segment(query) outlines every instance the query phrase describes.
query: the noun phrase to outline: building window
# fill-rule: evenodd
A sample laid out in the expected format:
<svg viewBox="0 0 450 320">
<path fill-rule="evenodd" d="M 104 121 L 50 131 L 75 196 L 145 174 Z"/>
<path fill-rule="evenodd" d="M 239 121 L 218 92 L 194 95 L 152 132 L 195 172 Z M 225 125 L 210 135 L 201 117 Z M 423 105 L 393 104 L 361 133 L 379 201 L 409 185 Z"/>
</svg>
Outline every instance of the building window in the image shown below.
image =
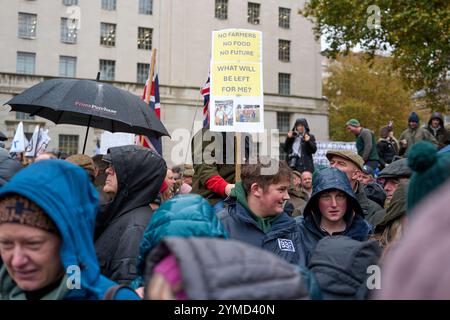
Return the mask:
<svg viewBox="0 0 450 320">
<path fill-rule="evenodd" d="M 223 20 L 227 19 L 228 4 L 228 0 L 215 0 L 215 18 Z"/>
<path fill-rule="evenodd" d="M 101 23 L 101 28 L 100 43 L 101 45 L 110 46 L 115 46 L 116 25 L 116 24 L 105 23 Z"/>
<path fill-rule="evenodd" d="M 153 4 L 153 0 L 139 0 L 139 14 L 143 14 L 150 15 L 152 14 Z"/>
<path fill-rule="evenodd" d="M 137 65 L 137 83 L 145 83 L 147 80 L 149 75 L 150 65 L 151 64 L 139 63 Z"/>
<path fill-rule="evenodd" d="M 289 131 L 290 129 L 290 114 L 285 112 L 277 112 L 277 128 L 278 128 L 280 132 L 285 133 Z"/>
<path fill-rule="evenodd" d="M 64 56 L 60 56 L 59 65 L 59 76 L 62 77 L 68 77 L 75 78 L 76 74 L 76 57 Z"/>
<path fill-rule="evenodd" d="M 279 59 L 280 61 L 289 62 L 290 60 L 290 41 L 286 40 L 281 40 L 280 38 L 279 43 Z"/>
<path fill-rule="evenodd" d="M 113 11 L 116 10 L 116 0 L 102 0 L 101 5 L 102 9 L 105 10 Z"/>
<path fill-rule="evenodd" d="M 64 0 L 62 1 L 63 5 L 67 6 L 78 5 L 78 0 Z"/>
<path fill-rule="evenodd" d="M 100 64 L 99 68 L 101 77 L 101 80 L 106 80 L 113 81 L 115 78 L 115 61 L 113 60 L 100 60 Z"/>
<path fill-rule="evenodd" d="M 152 46 L 152 30 L 153 29 L 149 28 L 138 27 L 138 49 L 140 49 L 151 50 Z"/>
<path fill-rule="evenodd" d="M 78 152 L 78 144 L 79 136 L 77 135 L 59 135 L 59 150 L 61 153 L 65 153 L 68 155 L 77 154 Z"/>
<path fill-rule="evenodd" d="M 23 13 L 19 13 L 18 30 L 18 37 L 20 38 L 33 39 L 36 37 L 37 15 L 35 14 Z"/>
<path fill-rule="evenodd" d="M 282 95 L 290 95 L 290 74 L 283 73 L 279 73 L 278 77 L 279 87 L 279 94 Z"/>
<path fill-rule="evenodd" d="M 35 120 L 35 116 L 30 116 L 30 114 L 21 112 L 16 112 L 16 120 Z"/>
<path fill-rule="evenodd" d="M 35 74 L 35 63 L 36 55 L 35 53 L 23 52 L 17 52 L 17 59 L 16 72 L 20 74 Z"/>
<path fill-rule="evenodd" d="M 76 43 L 77 41 L 77 27 L 76 29 L 77 24 L 75 19 L 61 18 L 60 33 L 60 38 L 61 42 L 66 43 Z"/>
<path fill-rule="evenodd" d="M 290 11 L 292 11 L 288 8 L 285 8 L 279 7 L 279 27 L 288 29 L 289 27 L 290 29 Z"/>
<path fill-rule="evenodd" d="M 249 2 L 248 5 L 248 22 L 252 24 L 260 24 L 260 4 L 258 3 L 253 3 Z"/>
</svg>

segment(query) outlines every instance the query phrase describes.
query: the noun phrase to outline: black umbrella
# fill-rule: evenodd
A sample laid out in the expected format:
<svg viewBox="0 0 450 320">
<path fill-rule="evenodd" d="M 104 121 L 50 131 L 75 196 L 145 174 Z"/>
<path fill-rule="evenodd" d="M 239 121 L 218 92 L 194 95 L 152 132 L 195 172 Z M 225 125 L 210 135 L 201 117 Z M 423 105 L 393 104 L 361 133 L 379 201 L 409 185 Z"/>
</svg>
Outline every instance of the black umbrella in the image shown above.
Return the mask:
<svg viewBox="0 0 450 320">
<path fill-rule="evenodd" d="M 57 124 L 69 124 L 87 126 L 86 136 L 83 149 L 84 154 L 89 126 L 113 132 L 126 132 L 158 138 L 162 136 L 170 136 L 161 122 L 149 108 L 147 104 L 138 97 L 126 91 L 105 83 L 89 80 L 65 79 L 50 79 L 42 82 L 26 90 L 6 103 L 12 107 L 11 111 L 18 111 L 42 117 L 52 121 Z"/>
</svg>

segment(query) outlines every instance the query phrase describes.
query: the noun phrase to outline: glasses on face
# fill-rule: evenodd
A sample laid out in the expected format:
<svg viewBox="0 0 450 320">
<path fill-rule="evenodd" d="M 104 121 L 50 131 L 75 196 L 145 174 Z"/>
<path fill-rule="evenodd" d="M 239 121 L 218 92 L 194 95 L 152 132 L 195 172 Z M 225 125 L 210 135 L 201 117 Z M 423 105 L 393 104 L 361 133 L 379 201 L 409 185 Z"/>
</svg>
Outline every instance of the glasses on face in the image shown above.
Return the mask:
<svg viewBox="0 0 450 320">
<path fill-rule="evenodd" d="M 319 196 L 319 199 L 325 201 L 332 201 L 334 198 L 336 202 L 341 202 L 346 201 L 346 197 L 344 194 L 340 193 L 335 195 L 328 193 L 324 193 Z"/>
</svg>

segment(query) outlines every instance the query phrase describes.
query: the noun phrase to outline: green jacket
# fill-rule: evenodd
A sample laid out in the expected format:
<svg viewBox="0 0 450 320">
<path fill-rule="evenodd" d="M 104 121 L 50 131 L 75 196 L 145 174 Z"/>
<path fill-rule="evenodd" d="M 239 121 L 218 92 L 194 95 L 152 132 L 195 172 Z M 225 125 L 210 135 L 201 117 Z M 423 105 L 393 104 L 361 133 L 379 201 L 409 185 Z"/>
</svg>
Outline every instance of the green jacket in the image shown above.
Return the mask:
<svg viewBox="0 0 450 320">
<path fill-rule="evenodd" d="M 380 205 L 368 198 L 367 197 L 365 193 L 363 185 L 359 182 L 358 185 L 356 192 L 355 190 L 355 195 L 363 211 L 364 217 L 366 220 L 370 220 L 373 215 L 378 211 L 383 209 Z"/>
<path fill-rule="evenodd" d="M 5 264 L 0 270 L 0 284 L 3 284 L 0 288 L 0 300 L 27 300 L 25 293 L 19 288 L 9 275 L 6 268 Z M 54 289 L 42 297 L 40 300 L 63 300 L 69 290 L 67 283 L 67 276 L 64 276 L 61 281 L 59 286 Z"/>
<path fill-rule="evenodd" d="M 366 128 L 362 128 L 362 129 L 356 140 L 356 146 L 358 154 L 363 158 L 364 162 L 371 161 L 378 161 L 379 159 L 378 152 L 377 152 L 375 136 L 372 131 Z"/>
<path fill-rule="evenodd" d="M 227 158 L 227 152 L 234 152 L 234 141 L 228 141 L 233 135 L 219 132 L 211 132 L 204 128 L 195 134 L 191 144 L 191 148 L 195 173 L 192 179 L 192 188 L 191 193 L 199 194 L 208 200 L 211 205 L 214 205 L 225 198 L 220 195 L 206 188 L 206 181 L 210 178 L 217 175 L 221 176 L 225 181 L 231 184 L 235 183 L 235 157 Z M 214 144 L 215 141 L 221 141 L 218 139 L 222 139 L 222 143 Z M 205 159 L 205 156 L 211 156 L 213 159 Z M 210 135 L 213 135 L 213 139 L 208 140 Z"/>
<path fill-rule="evenodd" d="M 437 148 L 439 144 L 438 142 L 435 138 L 429 131 L 424 128 L 418 127 L 417 129 L 413 129 L 409 127 L 403 131 L 399 138 L 399 141 L 403 140 L 407 140 L 407 144 L 406 148 L 402 147 L 402 145 L 398 154 L 407 156 L 408 152 L 412 146 L 420 141 L 424 140 L 433 143 Z"/>
</svg>

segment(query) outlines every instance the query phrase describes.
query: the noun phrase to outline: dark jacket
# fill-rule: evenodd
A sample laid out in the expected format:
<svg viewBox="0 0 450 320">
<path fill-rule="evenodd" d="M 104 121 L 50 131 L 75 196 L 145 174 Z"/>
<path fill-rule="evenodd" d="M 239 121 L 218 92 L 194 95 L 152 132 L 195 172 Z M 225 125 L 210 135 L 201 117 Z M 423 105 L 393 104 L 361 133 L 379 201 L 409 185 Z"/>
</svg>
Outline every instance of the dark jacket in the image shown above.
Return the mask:
<svg viewBox="0 0 450 320">
<path fill-rule="evenodd" d="M 149 149 L 133 145 L 113 147 L 108 150 L 118 181 L 118 191 L 113 200 L 104 207 L 97 217 L 97 222 L 95 246 L 101 268 L 102 274 L 120 283 L 126 283 L 136 278 L 136 265 L 139 252 L 139 245 L 144 231 L 151 217 L 152 209 L 148 206 L 156 197 L 166 174 L 167 169 L 165 161 L 157 154 Z"/>
<path fill-rule="evenodd" d="M 314 135 L 310 133 L 310 129 L 308 125 L 307 120 L 303 118 L 300 118 L 296 120 L 292 131 L 296 132 L 296 127 L 301 124 L 305 127 L 305 131 L 310 137 L 309 141 L 305 141 L 299 134 L 298 136 L 289 138 L 288 136 L 285 141 L 284 150 L 287 154 L 286 160 L 289 166 L 293 169 L 300 172 L 307 171 L 314 173 L 314 168 L 313 155 L 317 150 L 316 140 Z M 292 149 L 296 139 L 301 139 L 300 145 L 301 157 L 294 157 L 294 152 L 297 151 Z"/>
<path fill-rule="evenodd" d="M 190 300 L 264 300 L 287 299 L 305 299 L 309 297 L 298 268 L 288 263 L 268 252 L 238 241 L 209 238 L 168 238 L 164 239 L 148 256 L 146 262 L 146 284 L 151 277 L 154 268 L 163 258 L 169 254 L 175 255 L 181 273 L 182 283 L 182 289 Z"/>
<path fill-rule="evenodd" d="M 0 148 L 0 187 L 7 183 L 6 182 L 10 180 L 13 175 L 22 168 L 22 164 L 18 161 L 12 158 L 11 157 L 6 149 L 2 148 Z"/>
<path fill-rule="evenodd" d="M 195 134 L 192 140 L 191 145 L 192 158 L 194 166 L 194 175 L 192 179 L 192 188 L 191 192 L 203 196 L 212 206 L 226 197 L 206 188 L 206 183 L 211 177 L 218 176 L 222 177 L 227 183 L 231 184 L 235 183 L 235 166 L 236 162 L 235 155 L 234 133 L 216 132 L 212 132 L 208 129 L 204 128 Z M 248 159 L 251 147 L 251 140 L 248 135 L 244 137 L 241 141 L 242 146 L 245 146 L 242 156 Z M 206 160 L 205 157 L 212 157 Z"/>
<path fill-rule="evenodd" d="M 296 221 L 285 212 L 282 213 L 275 217 L 271 218 L 271 225 L 265 232 L 254 215 L 247 210 L 233 195 L 236 189 L 242 188 L 238 182 L 230 197 L 225 200 L 225 206 L 218 216 L 228 234 L 229 238 L 241 241 L 269 251 L 291 263 L 304 266 L 305 265 L 304 256 L 300 250 L 302 241 Z"/>
<path fill-rule="evenodd" d="M 142 276 L 145 268 L 145 259 L 149 252 L 155 248 L 164 237 L 217 237 L 226 238 L 227 236 L 222 224 L 218 219 L 213 209 L 204 198 L 198 195 L 190 194 L 188 195 L 179 195 L 166 201 L 154 212 L 141 240 L 137 268 L 138 277 L 132 283 L 132 288 L 137 288 L 144 285 Z"/>
<path fill-rule="evenodd" d="M 446 146 L 450 144 L 450 132 L 444 127 L 444 123 L 442 115 L 438 112 L 433 112 L 428 122 L 428 124 L 426 128 L 435 138 L 438 142 L 438 149 L 441 149 Z M 438 119 L 439 121 L 439 125 L 438 129 L 434 129 L 431 125 L 431 123 L 433 119 Z"/>
<path fill-rule="evenodd" d="M 333 235 L 344 235 L 359 241 L 365 241 L 371 231 L 371 226 L 363 219 L 363 212 L 359 203 L 352 190 L 347 177 L 343 172 L 335 168 L 326 168 L 315 174 L 313 180 L 313 192 L 307 204 L 303 213 L 303 217 L 297 220 L 301 222 L 300 227 L 303 251 L 306 256 L 306 263 L 308 264 L 317 244 L 320 239 L 330 235 L 325 231 L 320 228 L 321 214 L 318 208 L 318 200 L 321 193 L 328 190 L 339 190 L 343 192 L 347 195 L 347 211 L 344 216 L 346 224 L 346 229 L 342 232 L 338 234 L 334 233 Z"/>
<path fill-rule="evenodd" d="M 101 274 L 94 247 L 93 240 L 94 223 L 98 207 L 98 194 L 89 180 L 88 176 L 84 170 L 78 166 L 62 160 L 51 159 L 34 163 L 25 168 L 15 175 L 7 185 L 0 189 L 0 199 L 8 194 L 18 194 L 36 203 L 51 219 L 59 231 L 61 239 L 61 245 L 59 251 L 60 260 L 66 274 L 52 291 L 45 294 L 40 300 L 99 300 L 103 299 L 108 289 L 117 284 Z M 0 270 L 0 300 L 23 300 L 27 298 L 25 294 L 10 277 L 5 267 Z M 131 290 L 123 288 L 117 291 L 113 299 L 130 299 L 136 300 L 140 298 Z M 79 267 L 79 288 L 69 289 L 68 283 L 74 284 L 74 276 L 78 276 L 76 267 Z"/>
<path fill-rule="evenodd" d="M 377 265 L 381 254 L 381 249 L 376 241 L 356 241 L 348 237 L 342 236 L 337 236 L 333 237 L 326 237 L 319 241 L 309 263 L 308 267 L 314 274 L 318 282 L 324 299 L 357 300 L 367 299 L 369 294 L 368 286 L 366 282 L 371 273 L 368 273 L 368 268 L 373 265 Z"/>
<path fill-rule="evenodd" d="M 363 216 L 366 220 L 373 216 L 376 212 L 382 209 L 383 207 L 381 206 L 376 202 L 368 198 L 366 194 L 364 186 L 360 183 L 358 181 L 358 187 L 355 193 L 356 198 L 358 201 L 361 207 L 363 212 Z"/>
<path fill-rule="evenodd" d="M 387 165 L 385 164 L 390 164 L 396 155 L 398 155 L 399 150 L 396 142 L 392 140 L 386 139 L 381 138 L 377 143 L 376 148 L 377 146 L 377 150 L 379 157 L 379 162 L 383 168 Z"/>
</svg>

